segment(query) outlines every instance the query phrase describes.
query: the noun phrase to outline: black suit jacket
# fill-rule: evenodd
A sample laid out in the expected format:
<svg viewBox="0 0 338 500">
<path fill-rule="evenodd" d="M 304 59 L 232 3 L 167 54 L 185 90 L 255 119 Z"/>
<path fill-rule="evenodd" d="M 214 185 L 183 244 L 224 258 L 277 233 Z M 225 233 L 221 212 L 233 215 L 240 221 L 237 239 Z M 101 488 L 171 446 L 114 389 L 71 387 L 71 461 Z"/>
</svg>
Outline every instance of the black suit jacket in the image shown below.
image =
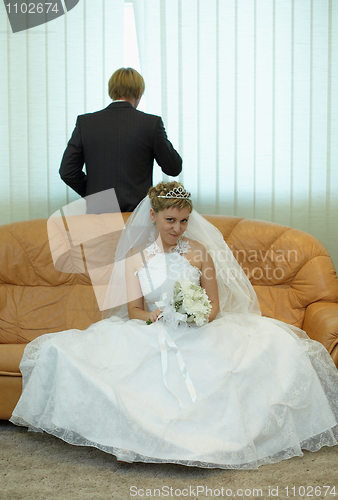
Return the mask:
<svg viewBox="0 0 338 500">
<path fill-rule="evenodd" d="M 154 158 L 166 175 L 176 176 L 182 171 L 182 159 L 168 140 L 161 117 L 144 113 L 135 109 L 128 101 L 111 103 L 107 108 L 97 112 L 78 116 L 76 126 L 63 156 L 59 172 L 63 181 L 83 197 L 112 188 L 115 189 L 121 212 L 132 211 L 146 195 L 152 183 L 153 165 Z M 87 212 L 117 211 L 106 207 L 91 209 L 87 204 Z M 84 163 L 86 167 L 86 173 L 82 172 Z"/>
</svg>

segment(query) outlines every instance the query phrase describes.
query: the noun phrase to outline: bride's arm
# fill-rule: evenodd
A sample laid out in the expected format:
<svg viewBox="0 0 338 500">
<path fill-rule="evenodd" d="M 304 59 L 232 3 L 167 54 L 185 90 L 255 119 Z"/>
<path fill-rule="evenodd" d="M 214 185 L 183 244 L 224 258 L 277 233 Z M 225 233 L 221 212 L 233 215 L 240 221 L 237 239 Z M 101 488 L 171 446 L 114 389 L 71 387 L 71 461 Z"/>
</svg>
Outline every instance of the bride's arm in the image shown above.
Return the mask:
<svg viewBox="0 0 338 500">
<path fill-rule="evenodd" d="M 139 319 L 144 321 L 148 321 L 149 319 L 153 322 L 155 322 L 158 316 L 162 312 L 158 309 L 151 312 L 144 310 L 144 299 L 142 291 L 138 277 L 135 272 L 139 267 L 138 258 L 126 258 L 126 284 L 127 288 L 128 308 L 128 314 L 130 319 Z"/>
<path fill-rule="evenodd" d="M 212 259 L 204 248 L 203 257 L 201 271 L 201 285 L 205 290 L 211 303 L 212 308 L 209 317 L 209 322 L 213 320 L 217 315 L 219 311 L 219 304 L 218 289 L 215 268 Z"/>
</svg>

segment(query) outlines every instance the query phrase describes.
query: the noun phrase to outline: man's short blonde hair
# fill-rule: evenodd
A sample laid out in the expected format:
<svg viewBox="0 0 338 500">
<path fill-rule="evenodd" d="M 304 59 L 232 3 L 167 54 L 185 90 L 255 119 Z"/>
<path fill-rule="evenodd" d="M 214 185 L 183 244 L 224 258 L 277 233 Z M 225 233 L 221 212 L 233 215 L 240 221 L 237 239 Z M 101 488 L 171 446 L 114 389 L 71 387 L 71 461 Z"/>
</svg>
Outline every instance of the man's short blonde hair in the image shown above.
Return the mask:
<svg viewBox="0 0 338 500">
<path fill-rule="evenodd" d="M 109 80 L 108 85 L 108 93 L 112 100 L 116 100 L 124 98 L 138 98 L 144 94 L 145 88 L 145 83 L 143 77 L 134 69 L 129 67 L 127 68 L 121 68 L 115 71 Z"/>
</svg>

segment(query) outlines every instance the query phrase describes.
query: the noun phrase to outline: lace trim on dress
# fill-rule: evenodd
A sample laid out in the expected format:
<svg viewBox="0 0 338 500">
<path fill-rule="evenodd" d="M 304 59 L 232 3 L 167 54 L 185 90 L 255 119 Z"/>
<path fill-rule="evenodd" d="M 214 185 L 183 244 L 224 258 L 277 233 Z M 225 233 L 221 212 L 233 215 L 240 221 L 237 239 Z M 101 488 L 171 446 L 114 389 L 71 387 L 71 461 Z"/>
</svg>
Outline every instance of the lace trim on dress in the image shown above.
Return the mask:
<svg viewBox="0 0 338 500">
<path fill-rule="evenodd" d="M 297 440 L 281 451 L 273 452 L 269 455 L 264 457 L 259 457 L 257 453 L 254 445 L 248 445 L 239 453 L 232 453 L 231 459 L 224 463 L 224 457 L 225 453 L 221 451 L 214 456 L 220 460 L 210 462 L 194 460 L 167 458 L 159 458 L 147 456 L 140 453 L 94 442 L 71 430 L 66 430 L 53 424 L 47 425 L 42 425 L 37 428 L 20 417 L 12 416 L 10 421 L 16 425 L 28 427 L 32 431 L 39 432 L 44 431 L 72 445 L 94 447 L 102 451 L 116 456 L 117 460 L 131 463 L 135 462 L 152 463 L 171 463 L 180 465 L 210 469 L 249 470 L 256 469 L 262 465 L 274 464 L 284 460 L 289 459 L 295 456 L 303 456 L 303 449 L 315 452 L 325 446 L 333 446 L 337 444 L 338 432 L 338 425 L 315 436 L 308 438 L 301 442 Z"/>
<path fill-rule="evenodd" d="M 145 252 L 146 252 L 148 256 L 155 255 L 158 253 L 162 252 L 161 251 L 156 241 L 149 245 L 150 246 L 146 247 Z"/>
<path fill-rule="evenodd" d="M 184 254 L 188 254 L 191 247 L 189 243 L 189 241 L 184 241 L 182 237 L 178 240 L 178 241 L 176 246 L 173 249 L 173 253 L 179 253 L 180 255 Z M 155 240 L 154 235 L 149 236 L 149 240 L 152 244 L 147 247 L 146 247 L 145 251 L 149 255 L 153 255 L 162 251 Z"/>
<path fill-rule="evenodd" d="M 155 234 L 154 232 L 150 235 L 149 240 L 151 243 L 150 245 L 146 247 L 145 252 L 146 252 L 148 257 L 151 257 L 157 254 L 161 253 L 161 250 L 157 243 L 155 239 Z M 178 240 L 178 241 L 176 246 L 173 249 L 172 253 L 178 253 L 179 255 L 188 254 L 191 247 L 189 243 L 189 241 L 184 241 L 182 237 Z M 141 267 L 134 272 L 134 276 L 138 276 L 139 271 L 144 268 L 144 267 L 143 263 Z"/>
<path fill-rule="evenodd" d="M 188 254 L 191 247 L 189 243 L 189 241 L 185 241 L 181 238 L 178 242 L 176 246 L 173 250 L 175 252 L 179 253 L 180 255 L 184 254 Z"/>
</svg>

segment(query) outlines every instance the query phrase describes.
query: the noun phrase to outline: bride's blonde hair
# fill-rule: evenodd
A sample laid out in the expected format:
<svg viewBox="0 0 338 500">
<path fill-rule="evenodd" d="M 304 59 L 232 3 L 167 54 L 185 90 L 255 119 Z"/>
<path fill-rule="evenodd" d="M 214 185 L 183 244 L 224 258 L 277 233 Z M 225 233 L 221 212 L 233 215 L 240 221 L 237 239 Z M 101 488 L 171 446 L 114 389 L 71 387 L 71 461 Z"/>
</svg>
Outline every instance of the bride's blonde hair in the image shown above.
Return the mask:
<svg viewBox="0 0 338 500">
<path fill-rule="evenodd" d="M 149 189 L 148 194 L 152 207 L 156 213 L 165 209 L 173 207 L 180 209 L 189 208 L 191 213 L 193 206 L 192 202 L 190 198 L 165 198 L 166 195 L 175 188 L 179 188 L 185 190 L 184 186 L 180 183 L 176 181 L 169 182 L 161 182 L 154 186 Z M 191 193 L 186 193 L 189 195 Z"/>
</svg>

